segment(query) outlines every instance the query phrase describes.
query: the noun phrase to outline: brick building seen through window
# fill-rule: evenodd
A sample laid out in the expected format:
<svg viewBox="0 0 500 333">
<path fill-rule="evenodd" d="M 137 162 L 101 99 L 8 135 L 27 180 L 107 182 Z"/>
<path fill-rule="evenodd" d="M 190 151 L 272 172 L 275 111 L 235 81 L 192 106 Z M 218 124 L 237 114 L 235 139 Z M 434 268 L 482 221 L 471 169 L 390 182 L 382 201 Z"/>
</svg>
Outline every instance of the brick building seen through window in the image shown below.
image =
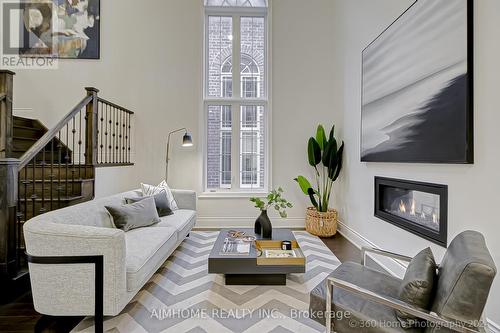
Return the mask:
<svg viewBox="0 0 500 333">
<path fill-rule="evenodd" d="M 267 86 L 266 39 L 267 18 L 266 13 L 249 16 L 235 9 L 235 14 L 218 14 L 207 10 L 206 35 L 205 113 L 207 136 L 205 169 L 206 187 L 208 191 L 265 191 L 267 178 L 267 153 L 266 130 L 268 114 L 267 99 Z M 240 68 L 234 68 L 233 63 L 234 59 L 239 59 Z"/>
</svg>

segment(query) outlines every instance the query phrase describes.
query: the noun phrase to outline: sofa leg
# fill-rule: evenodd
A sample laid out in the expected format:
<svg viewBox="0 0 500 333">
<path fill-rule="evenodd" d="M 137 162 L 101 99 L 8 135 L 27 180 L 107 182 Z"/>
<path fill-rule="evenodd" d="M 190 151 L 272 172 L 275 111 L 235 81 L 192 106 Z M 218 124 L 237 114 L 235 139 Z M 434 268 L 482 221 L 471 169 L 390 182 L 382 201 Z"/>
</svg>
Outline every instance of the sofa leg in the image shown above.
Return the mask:
<svg viewBox="0 0 500 333">
<path fill-rule="evenodd" d="M 103 327 L 103 315 L 101 314 L 102 315 L 95 316 L 94 321 L 95 329 L 95 333 L 102 333 L 104 332 Z"/>
</svg>

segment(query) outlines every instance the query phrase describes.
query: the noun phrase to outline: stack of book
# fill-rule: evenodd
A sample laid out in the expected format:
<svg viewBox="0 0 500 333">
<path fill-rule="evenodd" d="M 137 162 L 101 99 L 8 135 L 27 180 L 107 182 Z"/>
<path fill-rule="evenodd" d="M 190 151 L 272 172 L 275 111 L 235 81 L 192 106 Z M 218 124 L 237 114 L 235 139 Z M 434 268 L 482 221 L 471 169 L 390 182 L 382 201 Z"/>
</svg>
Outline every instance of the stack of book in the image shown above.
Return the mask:
<svg viewBox="0 0 500 333">
<path fill-rule="evenodd" d="M 249 255 L 251 243 L 242 241 L 243 240 L 226 238 L 225 237 L 224 244 L 220 253 L 222 255 Z"/>
</svg>

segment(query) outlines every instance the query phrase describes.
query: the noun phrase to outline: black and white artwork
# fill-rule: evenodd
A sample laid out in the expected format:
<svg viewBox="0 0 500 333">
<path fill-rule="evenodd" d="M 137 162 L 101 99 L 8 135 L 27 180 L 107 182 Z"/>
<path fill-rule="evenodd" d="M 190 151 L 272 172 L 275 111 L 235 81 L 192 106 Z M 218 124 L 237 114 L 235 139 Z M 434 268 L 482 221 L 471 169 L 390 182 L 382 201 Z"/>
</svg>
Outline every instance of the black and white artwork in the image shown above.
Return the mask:
<svg viewBox="0 0 500 333">
<path fill-rule="evenodd" d="M 367 162 L 463 163 L 473 163 L 472 102 L 472 0 L 418 0 L 363 51 L 362 102 L 361 160 Z"/>
</svg>

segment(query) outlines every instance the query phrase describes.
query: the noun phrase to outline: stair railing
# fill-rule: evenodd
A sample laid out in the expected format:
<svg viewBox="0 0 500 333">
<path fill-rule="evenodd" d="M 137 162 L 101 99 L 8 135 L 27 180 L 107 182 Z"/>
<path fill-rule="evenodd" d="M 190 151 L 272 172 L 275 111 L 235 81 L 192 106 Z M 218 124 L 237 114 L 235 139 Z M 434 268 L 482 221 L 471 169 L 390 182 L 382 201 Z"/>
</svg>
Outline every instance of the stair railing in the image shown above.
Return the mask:
<svg viewBox="0 0 500 333">
<path fill-rule="evenodd" d="M 0 219 L 0 274 L 3 263 L 13 266 L 17 272 L 25 266 L 24 243 L 22 228 L 24 222 L 37 215 L 67 206 L 69 202 L 75 203 L 86 200 L 81 195 L 83 185 L 82 180 L 94 180 L 96 167 L 134 165 L 131 161 L 131 133 L 133 112 L 98 96 L 99 89 L 86 87 L 86 96 L 54 126 L 50 129 L 17 160 L 8 158 L 12 153 L 13 127 L 12 104 L 12 73 L 0 72 L 0 180 L 6 179 L 12 185 L 6 194 L 0 189 L 0 218 L 6 217 L 9 221 L 4 223 Z M 2 253 L 3 239 L 8 244 L 6 253 Z M 2 207 L 6 202 L 3 197 L 11 196 L 8 207 Z M 9 267 L 5 266 L 5 272 L 13 270 Z M 95 187 L 91 186 L 91 198 Z M 6 77 L 8 84 L 2 84 Z"/>
</svg>

